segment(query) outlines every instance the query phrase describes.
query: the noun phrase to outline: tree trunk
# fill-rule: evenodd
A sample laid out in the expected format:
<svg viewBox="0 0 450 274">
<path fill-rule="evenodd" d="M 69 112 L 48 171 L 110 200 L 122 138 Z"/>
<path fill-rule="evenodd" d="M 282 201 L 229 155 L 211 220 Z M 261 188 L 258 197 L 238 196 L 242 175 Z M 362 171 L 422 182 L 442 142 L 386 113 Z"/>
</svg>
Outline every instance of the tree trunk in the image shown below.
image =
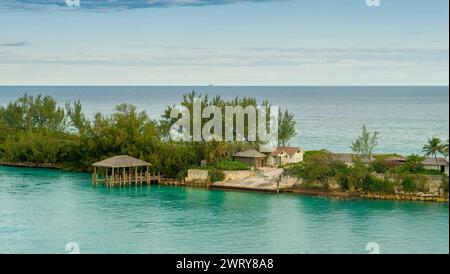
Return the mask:
<svg viewBox="0 0 450 274">
<path fill-rule="evenodd" d="M 438 171 L 440 171 L 440 168 L 437 157 L 437 154 L 436 153 L 434 154 L 437 168 Z"/>
</svg>

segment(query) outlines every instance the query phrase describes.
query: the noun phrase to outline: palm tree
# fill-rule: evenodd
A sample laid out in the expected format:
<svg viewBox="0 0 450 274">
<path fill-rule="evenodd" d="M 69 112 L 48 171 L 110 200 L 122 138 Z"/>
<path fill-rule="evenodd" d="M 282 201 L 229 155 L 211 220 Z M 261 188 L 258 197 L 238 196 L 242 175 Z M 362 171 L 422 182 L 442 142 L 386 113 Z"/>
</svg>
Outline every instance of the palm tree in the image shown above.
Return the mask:
<svg viewBox="0 0 450 274">
<path fill-rule="evenodd" d="M 442 152 L 441 153 L 447 158 L 449 155 L 449 138 L 445 144 L 444 144 L 442 148 Z"/>
<path fill-rule="evenodd" d="M 441 142 L 440 138 L 436 137 L 431 137 L 433 138 L 428 138 L 428 140 L 426 144 L 425 144 L 423 148 L 424 156 L 427 157 L 434 156 L 436 163 L 437 168 L 439 171 L 439 166 L 438 161 L 437 154 L 442 152 L 443 150 L 443 146 L 441 143 Z"/>
</svg>

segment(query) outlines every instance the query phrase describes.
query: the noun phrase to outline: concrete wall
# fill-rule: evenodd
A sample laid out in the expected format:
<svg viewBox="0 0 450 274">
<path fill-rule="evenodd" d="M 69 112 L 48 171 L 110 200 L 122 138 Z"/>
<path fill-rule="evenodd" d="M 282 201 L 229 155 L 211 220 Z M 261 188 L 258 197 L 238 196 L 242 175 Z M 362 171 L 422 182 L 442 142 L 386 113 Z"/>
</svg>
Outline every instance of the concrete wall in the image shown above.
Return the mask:
<svg viewBox="0 0 450 274">
<path fill-rule="evenodd" d="M 186 182 L 192 182 L 197 181 L 206 182 L 208 179 L 208 172 L 207 170 L 195 169 L 190 169 L 189 168 L 187 177 L 185 179 Z"/>
</svg>

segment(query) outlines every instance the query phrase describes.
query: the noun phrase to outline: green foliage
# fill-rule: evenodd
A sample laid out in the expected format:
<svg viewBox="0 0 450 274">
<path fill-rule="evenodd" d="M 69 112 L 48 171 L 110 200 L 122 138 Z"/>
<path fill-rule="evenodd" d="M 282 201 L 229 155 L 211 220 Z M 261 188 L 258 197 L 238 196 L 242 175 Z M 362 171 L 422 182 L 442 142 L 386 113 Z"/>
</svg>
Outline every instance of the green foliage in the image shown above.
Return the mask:
<svg viewBox="0 0 450 274">
<path fill-rule="evenodd" d="M 285 174 L 290 175 L 297 178 L 305 180 L 307 182 L 314 182 L 316 181 L 327 184 L 329 180 L 337 175 L 341 169 L 345 169 L 346 168 L 345 164 L 335 159 L 332 155 L 333 154 L 323 151 L 309 156 L 304 162 L 286 167 Z"/>
<path fill-rule="evenodd" d="M 63 131 L 65 128 L 65 117 L 64 108 L 58 107 L 55 100 L 49 96 L 45 96 L 39 95 L 35 97 L 25 94 L 24 96 L 8 104 L 6 108 L 2 107 L 0 110 L 0 118 L 7 127 L 13 129 L 45 129 L 55 131 Z"/>
<path fill-rule="evenodd" d="M 82 110 L 82 106 L 80 100 L 78 100 L 71 105 L 70 102 L 66 102 L 66 107 L 67 117 L 68 117 L 70 121 L 70 125 L 79 132 L 82 137 L 87 129 L 89 121 L 86 118 Z"/>
<path fill-rule="evenodd" d="M 296 132 L 295 127 L 296 122 L 293 114 L 288 112 L 286 109 L 284 113 L 282 113 L 280 109 L 278 127 L 278 139 L 279 145 L 284 146 L 282 147 L 286 146 L 291 139 L 296 136 Z"/>
<path fill-rule="evenodd" d="M 368 192 L 377 193 L 383 193 L 392 194 L 395 192 L 394 185 L 393 183 L 389 182 L 386 178 L 383 180 L 376 177 L 372 175 L 370 175 L 365 182 L 363 190 Z"/>
<path fill-rule="evenodd" d="M 440 138 L 433 136 L 435 137 L 429 138 L 428 137 L 427 143 L 424 145 L 423 150 L 425 156 L 427 157 L 432 156 L 435 158 L 436 162 L 436 168 L 439 170 L 437 155 L 441 153 L 445 155 L 445 145 L 442 144 Z"/>
<path fill-rule="evenodd" d="M 190 113 L 190 128 L 191 130 L 190 135 L 192 135 L 193 129 L 193 113 L 194 99 L 198 99 L 200 102 L 200 108 L 202 112 L 207 106 L 215 106 L 221 109 L 222 116 L 225 116 L 225 107 L 241 107 L 244 109 L 249 106 L 256 107 L 258 106 L 256 99 L 251 97 L 235 98 L 230 100 L 226 100 L 219 96 L 211 98 L 207 96 L 203 96 L 194 91 L 183 95 L 183 99 L 180 105 L 186 107 Z M 284 113 L 278 113 L 279 129 L 279 138 L 280 144 L 287 144 L 288 141 L 296 135 L 295 130 L 295 122 L 294 115 L 285 110 Z M 166 108 L 159 122 L 159 130 L 163 139 L 170 139 L 170 130 L 172 126 L 177 120 L 176 118 L 171 118 L 171 112 L 175 106 L 173 105 Z M 257 141 L 253 142 L 248 141 L 248 130 L 249 128 L 248 119 L 244 119 L 244 130 L 246 141 L 256 147 L 263 143 L 259 138 L 258 134 L 256 137 Z M 271 104 L 267 101 L 263 101 L 261 105 L 262 108 L 266 109 L 266 128 L 269 129 L 270 119 L 270 112 Z M 201 120 L 202 125 L 205 125 L 211 118 L 203 118 Z M 222 129 L 225 129 L 225 119 L 222 120 Z M 222 139 L 225 140 L 225 130 L 222 130 Z M 234 128 L 233 136 L 236 137 L 236 128 Z M 234 117 L 232 121 L 236 121 Z M 216 132 L 210 132 L 214 134 Z"/>
<path fill-rule="evenodd" d="M 374 148 L 378 145 L 379 133 L 377 132 L 372 133 L 372 134 L 367 130 L 366 125 L 363 125 L 361 135 L 353 142 L 352 143 L 351 147 L 352 151 L 356 154 L 359 154 L 367 156 L 371 156 Z"/>
<path fill-rule="evenodd" d="M 250 170 L 250 166 L 249 166 L 245 163 L 237 161 L 223 160 L 218 162 L 214 165 L 215 167 L 216 168 L 220 170 Z"/>
<path fill-rule="evenodd" d="M 388 161 L 384 160 L 380 160 L 376 159 L 370 163 L 371 168 L 376 172 L 379 173 L 386 173 L 389 169 L 394 167 L 395 166 L 391 166 Z"/>
<path fill-rule="evenodd" d="M 224 172 L 220 170 L 214 169 L 212 169 L 208 171 L 208 174 L 210 178 L 211 182 L 216 182 L 224 180 L 225 176 Z"/>
<path fill-rule="evenodd" d="M 449 176 L 445 175 L 443 175 L 441 181 L 441 187 L 445 195 L 448 195 L 449 191 Z"/>
<path fill-rule="evenodd" d="M 370 170 L 363 162 L 360 158 L 356 157 L 354 160 L 353 166 L 345 169 L 341 168 L 338 174 L 338 180 L 343 190 L 358 191 L 363 189 L 366 181 L 367 181 L 370 174 Z"/>
<path fill-rule="evenodd" d="M 414 173 L 419 173 L 423 171 L 424 170 L 422 162 L 423 162 L 424 159 L 425 158 L 415 154 L 412 154 L 406 158 L 406 161 L 402 168 L 405 172 Z"/>
<path fill-rule="evenodd" d="M 403 190 L 406 192 L 411 193 L 413 193 L 417 191 L 417 185 L 414 179 L 410 176 L 406 176 L 402 181 Z"/>
</svg>

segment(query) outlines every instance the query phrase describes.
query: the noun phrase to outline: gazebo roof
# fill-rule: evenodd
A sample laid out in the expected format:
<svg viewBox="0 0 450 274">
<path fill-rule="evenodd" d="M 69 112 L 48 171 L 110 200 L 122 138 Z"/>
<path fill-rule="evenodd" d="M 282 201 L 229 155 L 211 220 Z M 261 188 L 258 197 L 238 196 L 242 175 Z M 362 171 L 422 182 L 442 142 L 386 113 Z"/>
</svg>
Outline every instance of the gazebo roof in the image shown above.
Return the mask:
<svg viewBox="0 0 450 274">
<path fill-rule="evenodd" d="M 99 167 L 117 168 L 130 167 L 150 166 L 151 164 L 142 160 L 131 157 L 127 155 L 119 155 L 121 156 L 117 156 L 103 160 L 99 162 L 92 164 L 92 166 Z"/>
</svg>

